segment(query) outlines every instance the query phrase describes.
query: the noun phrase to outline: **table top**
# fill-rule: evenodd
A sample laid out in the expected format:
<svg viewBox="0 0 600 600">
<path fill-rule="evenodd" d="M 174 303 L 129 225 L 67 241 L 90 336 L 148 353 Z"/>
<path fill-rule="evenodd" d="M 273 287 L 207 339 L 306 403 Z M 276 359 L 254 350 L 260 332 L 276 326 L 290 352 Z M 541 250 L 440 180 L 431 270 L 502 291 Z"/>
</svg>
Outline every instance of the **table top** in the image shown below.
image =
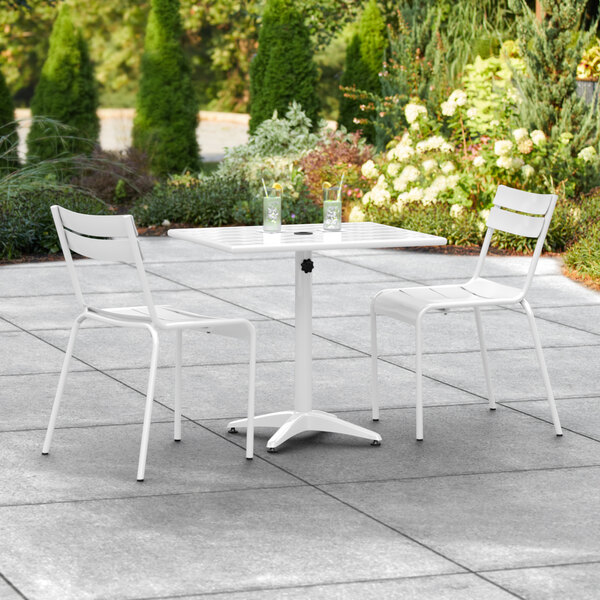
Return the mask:
<svg viewBox="0 0 600 600">
<path fill-rule="evenodd" d="M 232 253 L 260 252 L 303 251 L 339 249 L 406 247 L 444 245 L 448 242 L 446 238 L 371 222 L 343 223 L 341 232 L 328 232 L 323 230 L 322 224 L 305 224 L 283 225 L 280 233 L 264 233 L 262 226 L 172 229 L 167 232 L 170 237 L 184 240 L 212 247 Z"/>
</svg>

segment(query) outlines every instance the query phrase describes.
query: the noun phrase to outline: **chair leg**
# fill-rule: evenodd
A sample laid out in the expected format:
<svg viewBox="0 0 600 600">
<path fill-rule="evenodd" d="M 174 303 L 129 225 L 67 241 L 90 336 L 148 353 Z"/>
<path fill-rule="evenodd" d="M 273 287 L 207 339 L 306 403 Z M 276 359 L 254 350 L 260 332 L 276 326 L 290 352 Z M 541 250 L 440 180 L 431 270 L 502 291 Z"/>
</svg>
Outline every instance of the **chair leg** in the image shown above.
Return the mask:
<svg viewBox="0 0 600 600">
<path fill-rule="evenodd" d="M 423 342 L 421 322 L 421 318 L 419 317 L 415 325 L 415 343 L 416 365 L 416 438 L 419 442 L 423 440 L 423 411 L 422 388 L 422 350 Z"/>
<path fill-rule="evenodd" d="M 537 357 L 547 394 L 547 397 L 555 430 L 557 436 L 562 436 L 562 430 L 556 406 L 555 400 L 547 370 L 542 348 L 533 312 L 529 304 L 526 300 L 522 300 L 521 303 L 527 315 L 535 346 Z"/>
<path fill-rule="evenodd" d="M 137 481 L 143 481 L 144 477 L 148 446 L 153 404 L 158 357 L 159 345 L 158 334 L 154 328 L 147 326 L 152 336 L 152 351 L 150 369 L 148 380 L 147 392 L 141 442 L 137 476 Z"/>
<path fill-rule="evenodd" d="M 250 323 L 250 346 L 249 369 L 249 389 L 248 396 L 247 419 L 246 442 L 246 459 L 253 459 L 254 437 L 255 400 L 255 384 L 256 362 L 256 335 L 254 327 Z"/>
<path fill-rule="evenodd" d="M 42 454 L 46 455 L 49 453 L 58 413 L 69 369 L 70 362 L 73 352 L 75 340 L 81 323 L 86 317 L 82 314 L 75 321 L 72 327 L 65 355 L 57 389 L 45 438 L 43 445 Z"/>
<path fill-rule="evenodd" d="M 370 320 L 371 328 L 371 391 L 372 413 L 372 421 L 379 421 L 378 383 L 378 359 L 377 336 L 377 316 L 372 303 Z"/>
<path fill-rule="evenodd" d="M 176 333 L 175 372 L 174 406 L 174 440 L 178 442 L 181 441 L 181 404 L 182 354 L 182 330 L 178 329 Z"/>
<path fill-rule="evenodd" d="M 496 410 L 496 403 L 492 387 L 488 357 L 483 331 L 481 316 L 481 312 L 479 308 L 475 306 L 474 310 L 478 336 L 486 384 L 488 396 L 489 406 L 489 410 Z"/>
</svg>

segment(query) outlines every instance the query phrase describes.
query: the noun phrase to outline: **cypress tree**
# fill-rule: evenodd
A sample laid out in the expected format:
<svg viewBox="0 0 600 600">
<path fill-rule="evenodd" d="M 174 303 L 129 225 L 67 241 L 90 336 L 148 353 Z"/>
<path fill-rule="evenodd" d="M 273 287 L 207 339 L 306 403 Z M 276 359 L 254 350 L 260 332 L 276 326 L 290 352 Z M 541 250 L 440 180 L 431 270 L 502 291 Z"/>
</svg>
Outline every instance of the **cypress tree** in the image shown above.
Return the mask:
<svg viewBox="0 0 600 600">
<path fill-rule="evenodd" d="M 381 90 L 379 75 L 382 69 L 385 48 L 387 44 L 385 33 L 385 23 L 376 0 L 369 0 L 359 21 L 358 33 L 354 35 L 346 51 L 345 69 L 340 82 L 341 86 L 340 109 L 339 123 L 345 126 L 350 132 L 361 128 L 365 137 L 371 142 L 375 142 L 375 130 L 373 124 L 366 121 L 371 114 L 360 110 L 360 105 L 366 103 L 360 99 L 370 93 L 380 94 Z M 356 123 L 353 119 L 359 119 L 361 123 Z M 348 88 L 355 89 L 353 93 Z"/>
<path fill-rule="evenodd" d="M 362 61 L 360 35 L 354 34 L 346 50 L 345 66 L 340 81 L 340 89 L 341 93 L 338 123 L 343 126 L 349 131 L 355 131 L 364 127 L 354 119 L 364 119 L 365 114 L 362 114 L 359 107 L 361 103 L 359 90 L 364 90 L 369 77 L 369 73 L 366 64 Z"/>
<path fill-rule="evenodd" d="M 312 123 L 313 131 L 317 125 L 320 102 L 316 92 L 318 73 L 313 57 L 313 50 L 309 32 L 300 13 L 291 0 L 267 0 L 259 34 L 258 51 L 250 66 L 250 133 L 254 132 L 260 123 L 272 117 L 276 109 L 279 115 L 284 115 L 292 101 L 298 102 Z"/>
<path fill-rule="evenodd" d="M 0 70 L 0 175 L 4 172 L 13 170 L 19 166 L 18 155 L 18 143 L 17 126 L 14 117 L 14 107 L 12 99 L 4 77 Z"/>
<path fill-rule="evenodd" d="M 136 114 L 133 130 L 133 146 L 148 154 L 152 172 L 160 176 L 187 170 L 196 171 L 200 168 L 199 148 L 195 132 L 198 124 L 198 101 L 192 85 L 190 64 L 181 47 L 182 26 L 179 10 L 179 0 L 153 0 L 147 25 L 144 52 L 141 63 L 141 80 L 136 102 Z"/>
<path fill-rule="evenodd" d="M 99 121 L 96 112 L 98 105 L 98 96 L 94 73 L 87 46 L 81 32 L 74 27 L 68 4 L 62 3 L 51 34 L 48 56 L 43 66 L 40 79 L 35 90 L 31 105 L 32 115 L 49 117 L 69 127 L 69 131 L 63 136 L 48 135 L 48 125 L 35 119 L 28 137 L 28 159 L 35 161 L 52 158 L 59 153 L 79 154 L 90 153 L 98 139 L 99 129 Z"/>
<path fill-rule="evenodd" d="M 541 0 L 544 16 L 540 22 L 522 0 L 512 0 L 511 8 L 519 13 L 518 26 L 519 47 L 526 66 L 526 72 L 523 76 L 515 72 L 515 80 L 522 97 L 521 110 L 522 125 L 543 131 L 558 140 L 563 133 L 573 134 L 572 150 L 575 154 L 585 143 L 596 142 L 600 133 L 598 129 L 598 109 L 587 105 L 576 93 L 576 69 L 584 50 L 594 33 L 580 31 L 587 0 Z"/>
</svg>

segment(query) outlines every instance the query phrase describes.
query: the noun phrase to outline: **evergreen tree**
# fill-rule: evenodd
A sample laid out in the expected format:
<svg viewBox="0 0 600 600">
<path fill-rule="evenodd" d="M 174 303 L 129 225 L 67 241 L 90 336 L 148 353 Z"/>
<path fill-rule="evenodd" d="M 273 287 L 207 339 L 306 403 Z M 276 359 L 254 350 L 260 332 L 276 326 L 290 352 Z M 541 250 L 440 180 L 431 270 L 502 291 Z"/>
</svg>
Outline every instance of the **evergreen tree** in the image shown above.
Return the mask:
<svg viewBox="0 0 600 600">
<path fill-rule="evenodd" d="M 197 171 L 200 167 L 199 148 L 195 132 L 198 124 L 198 102 L 191 82 L 191 67 L 181 47 L 182 26 L 179 11 L 179 0 L 152 0 L 152 6 L 147 25 L 144 52 L 141 65 L 141 79 L 136 105 L 136 114 L 133 130 L 133 146 L 148 154 L 154 175 L 164 175 L 181 172 L 187 169 Z"/>
<path fill-rule="evenodd" d="M 372 121 L 372 111 L 360 111 L 360 105 L 370 104 L 364 100 L 369 93 L 380 94 L 381 90 L 379 74 L 382 70 L 385 49 L 387 44 L 385 33 L 385 23 L 376 0 L 369 0 L 363 12 L 359 22 L 358 33 L 354 35 L 347 49 L 345 67 L 340 83 L 341 88 L 339 124 L 344 125 L 350 132 L 360 128 L 365 136 L 370 142 L 375 142 L 375 131 Z"/>
<path fill-rule="evenodd" d="M 285 114 L 290 103 L 295 100 L 311 120 L 313 129 L 317 126 L 320 102 L 316 92 L 318 73 L 313 57 L 313 50 L 309 32 L 299 11 L 291 0 L 267 0 L 260 31 L 258 51 L 250 66 L 250 133 L 254 132 L 260 123 L 272 117 L 275 110 L 281 115 Z"/>
<path fill-rule="evenodd" d="M 576 94 L 576 69 L 584 50 L 594 33 L 580 31 L 587 0 L 541 0 L 544 16 L 540 23 L 523 0 L 512 0 L 512 9 L 519 12 L 518 31 L 519 47 L 526 65 L 526 75 L 515 74 L 516 83 L 522 97 L 521 110 L 522 124 L 532 129 L 540 129 L 557 141 L 564 133 L 573 134 L 572 147 L 573 154 L 586 144 L 598 142 L 600 116 L 597 107 L 589 106 Z"/>
<path fill-rule="evenodd" d="M 60 7 L 50 38 L 49 50 L 31 104 L 32 115 L 49 117 L 69 127 L 65 136 L 49 135 L 48 126 L 42 121 L 34 121 L 28 137 L 28 159 L 35 161 L 52 158 L 61 153 L 77 154 L 90 152 L 98 139 L 99 129 L 99 121 L 96 112 L 98 105 L 98 96 L 93 67 L 89 55 L 87 45 L 80 31 L 75 28 L 71 18 L 69 6 L 64 2 Z"/>
<path fill-rule="evenodd" d="M 0 176 L 3 172 L 16 169 L 19 165 L 18 156 L 18 138 L 14 116 L 14 107 L 12 99 L 4 77 L 0 70 Z"/>
<path fill-rule="evenodd" d="M 346 50 L 345 66 L 340 81 L 340 88 L 341 94 L 340 99 L 338 123 L 343 126 L 349 131 L 355 131 L 365 126 L 359 122 L 365 118 L 361 114 L 360 107 L 361 102 L 359 90 L 364 90 L 369 78 L 369 71 L 361 56 L 361 44 L 359 34 L 354 34 Z"/>
</svg>

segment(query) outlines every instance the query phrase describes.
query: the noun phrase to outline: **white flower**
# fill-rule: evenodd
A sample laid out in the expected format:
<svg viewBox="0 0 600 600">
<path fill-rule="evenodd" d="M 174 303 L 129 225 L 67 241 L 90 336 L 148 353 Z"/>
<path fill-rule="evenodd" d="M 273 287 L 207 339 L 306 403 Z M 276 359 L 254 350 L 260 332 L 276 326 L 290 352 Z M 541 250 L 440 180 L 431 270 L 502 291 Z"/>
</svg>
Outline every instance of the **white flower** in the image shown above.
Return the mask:
<svg viewBox="0 0 600 600">
<path fill-rule="evenodd" d="M 425 205 L 429 205 L 436 201 L 437 199 L 438 190 L 432 186 L 424 190 L 424 196 L 422 202 Z"/>
<path fill-rule="evenodd" d="M 473 108 L 468 109 L 466 114 L 468 118 L 472 119 L 477 116 L 478 112 L 476 108 L 475 107 L 471 107 Z"/>
<path fill-rule="evenodd" d="M 398 160 L 400 162 L 404 161 L 414 154 L 414 150 L 411 145 L 411 140 L 409 134 L 405 133 L 399 143 L 387 153 L 387 157 L 390 161 L 394 160 Z"/>
<path fill-rule="evenodd" d="M 410 129 L 413 131 L 418 131 L 420 130 L 420 126 L 418 121 L 414 121 L 410 126 Z"/>
<path fill-rule="evenodd" d="M 518 129 L 517 129 L 512 132 L 515 139 L 517 143 L 524 139 L 528 137 L 528 133 L 526 128 L 520 128 Z"/>
<path fill-rule="evenodd" d="M 407 199 L 410 201 L 418 201 L 422 200 L 424 196 L 424 192 L 422 188 L 418 187 L 414 187 L 408 192 L 407 193 Z"/>
<path fill-rule="evenodd" d="M 432 136 L 428 138 L 417 143 L 416 149 L 418 153 L 423 153 L 432 150 L 436 150 L 441 149 L 443 144 L 447 143 L 445 139 L 441 136 Z"/>
<path fill-rule="evenodd" d="M 425 160 L 422 164 L 422 167 L 425 172 L 429 172 L 437 167 L 437 162 L 433 159 L 427 159 L 429 160 Z"/>
<path fill-rule="evenodd" d="M 467 94 L 462 90 L 458 89 L 454 90 L 450 96 L 448 101 L 453 103 L 459 106 L 464 106 L 467 100 Z"/>
<path fill-rule="evenodd" d="M 461 214 L 465 212 L 465 208 L 464 205 L 458 204 L 453 204 L 451 207 L 450 211 L 450 215 L 454 218 L 458 218 Z"/>
<path fill-rule="evenodd" d="M 526 137 L 528 138 L 523 138 L 518 142 L 517 147 L 519 151 L 523 154 L 528 154 L 532 151 L 534 146 L 533 142 L 530 138 Z"/>
<path fill-rule="evenodd" d="M 374 188 L 370 192 L 370 199 L 374 204 L 379 206 L 384 204 L 390 200 L 391 196 L 390 192 L 387 190 L 387 186 L 384 175 L 380 175 L 378 179 L 377 183 Z"/>
<path fill-rule="evenodd" d="M 406 180 L 401 177 L 397 177 L 393 182 L 393 187 L 395 191 L 399 192 L 403 192 L 406 188 L 408 184 Z"/>
<path fill-rule="evenodd" d="M 373 178 L 378 177 L 379 173 L 372 159 L 368 161 L 362 165 L 361 170 L 362 175 L 368 178 Z"/>
<path fill-rule="evenodd" d="M 494 119 L 495 120 L 490 121 L 489 125 L 492 127 L 497 127 L 501 124 L 500 123 L 498 120 Z"/>
<path fill-rule="evenodd" d="M 539 130 L 535 130 L 531 132 L 530 136 L 533 142 L 536 146 L 540 146 L 542 144 L 546 141 L 546 137 L 543 131 Z"/>
<path fill-rule="evenodd" d="M 171 222 L 167 219 L 165 219 L 164 221 L 163 219 L 162 226 L 167 226 L 167 227 L 171 225 Z"/>
<path fill-rule="evenodd" d="M 496 160 L 496 164 L 499 168 L 510 169 L 512 168 L 512 159 L 509 157 L 505 156 L 501 156 Z"/>
<path fill-rule="evenodd" d="M 418 118 L 420 114 L 427 114 L 427 111 L 425 107 L 417 104 L 410 103 L 405 106 L 405 114 L 407 122 L 410 124 L 414 123 Z"/>
<path fill-rule="evenodd" d="M 448 189 L 454 189 L 458 183 L 459 179 L 459 175 L 453 175 L 446 178 L 446 185 Z"/>
<path fill-rule="evenodd" d="M 588 162 L 592 161 L 597 154 L 595 148 L 592 146 L 587 146 L 580 151 L 577 156 L 579 158 L 586 162 Z"/>
<path fill-rule="evenodd" d="M 448 175 L 450 173 L 455 170 L 455 166 L 451 161 L 447 161 L 441 165 L 441 170 L 444 174 Z"/>
<path fill-rule="evenodd" d="M 531 165 L 525 165 L 521 167 L 521 172 L 522 176 L 526 179 L 530 177 L 534 174 L 535 170 Z"/>
<path fill-rule="evenodd" d="M 454 147 L 451 143 L 447 142 L 444 142 L 440 147 L 440 151 L 446 153 L 450 153 L 454 152 Z"/>
<path fill-rule="evenodd" d="M 355 205 L 350 212 L 349 217 L 349 221 L 352 222 L 360 222 L 364 221 L 365 217 L 365 215 L 363 211 L 360 207 L 361 206 Z"/>
<path fill-rule="evenodd" d="M 473 165 L 478 168 L 484 166 L 486 161 L 485 160 L 482 156 L 479 155 L 475 157 L 473 161 Z"/>
<path fill-rule="evenodd" d="M 453 116 L 455 113 L 457 106 L 458 105 L 453 102 L 447 101 L 441 103 L 442 114 L 445 116 Z"/>
<path fill-rule="evenodd" d="M 363 195 L 362 200 L 363 205 L 366 205 L 370 203 L 371 199 L 371 192 L 368 192 Z"/>
<path fill-rule="evenodd" d="M 521 157 L 516 157 L 511 159 L 511 168 L 515 169 L 519 169 L 520 168 L 524 165 L 524 161 Z"/>
<path fill-rule="evenodd" d="M 513 146 L 512 141 L 508 140 L 500 140 L 495 142 L 494 149 L 495 154 L 502 157 L 508 154 L 512 150 Z"/>
<path fill-rule="evenodd" d="M 418 179 L 420 174 L 419 169 L 411 165 L 405 167 L 399 177 L 408 182 L 413 182 Z"/>
<path fill-rule="evenodd" d="M 395 162 L 389 164 L 387 170 L 388 174 L 392 177 L 395 177 L 398 173 L 400 168 L 400 164 L 399 164 Z"/>
</svg>

